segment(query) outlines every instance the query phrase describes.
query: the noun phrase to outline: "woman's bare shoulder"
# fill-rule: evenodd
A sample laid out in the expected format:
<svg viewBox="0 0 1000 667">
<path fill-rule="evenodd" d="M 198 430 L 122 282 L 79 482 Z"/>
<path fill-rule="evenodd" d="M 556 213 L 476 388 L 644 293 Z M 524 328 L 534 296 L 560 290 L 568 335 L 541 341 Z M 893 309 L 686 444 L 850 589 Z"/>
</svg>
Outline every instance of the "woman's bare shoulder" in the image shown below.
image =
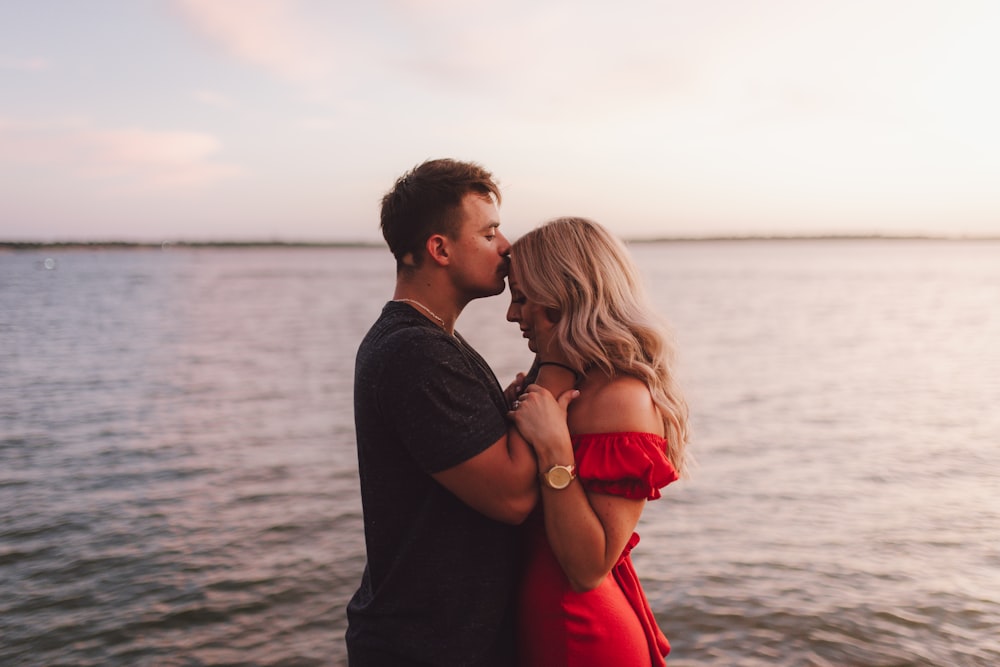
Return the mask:
<svg viewBox="0 0 1000 667">
<path fill-rule="evenodd" d="M 663 422 L 646 384 L 638 378 L 627 376 L 619 376 L 602 382 L 586 383 L 581 389 L 581 394 L 574 402 L 571 418 L 571 427 L 574 432 L 583 433 L 642 432 L 663 433 Z"/>
</svg>

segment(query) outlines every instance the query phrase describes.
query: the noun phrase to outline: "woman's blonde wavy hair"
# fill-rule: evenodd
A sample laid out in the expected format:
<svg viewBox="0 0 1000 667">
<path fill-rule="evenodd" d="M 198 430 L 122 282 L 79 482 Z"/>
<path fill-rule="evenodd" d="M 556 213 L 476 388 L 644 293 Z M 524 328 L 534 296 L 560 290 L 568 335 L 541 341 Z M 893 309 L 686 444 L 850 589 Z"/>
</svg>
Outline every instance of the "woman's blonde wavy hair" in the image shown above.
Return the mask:
<svg viewBox="0 0 1000 667">
<path fill-rule="evenodd" d="M 665 325 L 648 303 L 638 272 L 624 244 L 597 223 L 583 218 L 565 217 L 550 221 L 524 235 L 513 244 L 510 255 L 512 268 L 517 274 L 522 291 L 529 300 L 559 313 L 555 328 L 557 340 L 571 363 L 578 371 L 596 366 L 612 377 L 619 374 L 637 377 L 647 385 L 663 419 L 669 459 L 679 473 L 685 473 L 688 433 L 688 406 L 677 384 L 673 370 L 675 351 Z"/>
</svg>

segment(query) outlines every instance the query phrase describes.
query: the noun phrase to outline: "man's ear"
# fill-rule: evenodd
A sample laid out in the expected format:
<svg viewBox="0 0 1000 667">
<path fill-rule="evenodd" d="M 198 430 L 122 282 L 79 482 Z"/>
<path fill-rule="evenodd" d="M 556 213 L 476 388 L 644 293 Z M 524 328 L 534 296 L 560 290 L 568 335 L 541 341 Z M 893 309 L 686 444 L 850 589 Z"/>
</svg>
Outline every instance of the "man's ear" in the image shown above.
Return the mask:
<svg viewBox="0 0 1000 667">
<path fill-rule="evenodd" d="M 426 240 L 426 247 L 428 255 L 432 261 L 442 266 L 447 265 L 450 261 L 450 249 L 449 240 L 444 234 L 433 234 Z"/>
</svg>

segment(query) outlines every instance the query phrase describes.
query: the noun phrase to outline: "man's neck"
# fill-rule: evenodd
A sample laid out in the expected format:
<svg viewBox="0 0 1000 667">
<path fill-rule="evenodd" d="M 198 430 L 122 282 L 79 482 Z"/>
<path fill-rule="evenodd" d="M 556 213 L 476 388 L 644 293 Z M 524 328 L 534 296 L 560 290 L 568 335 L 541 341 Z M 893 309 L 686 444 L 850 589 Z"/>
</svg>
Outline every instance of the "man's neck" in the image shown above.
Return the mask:
<svg viewBox="0 0 1000 667">
<path fill-rule="evenodd" d="M 454 334 L 455 324 L 465 304 L 459 304 L 454 295 L 454 289 L 449 285 L 441 285 L 439 281 L 417 276 L 416 279 L 406 280 L 398 278 L 392 301 L 407 303 L 424 316 L 450 334 Z"/>
</svg>

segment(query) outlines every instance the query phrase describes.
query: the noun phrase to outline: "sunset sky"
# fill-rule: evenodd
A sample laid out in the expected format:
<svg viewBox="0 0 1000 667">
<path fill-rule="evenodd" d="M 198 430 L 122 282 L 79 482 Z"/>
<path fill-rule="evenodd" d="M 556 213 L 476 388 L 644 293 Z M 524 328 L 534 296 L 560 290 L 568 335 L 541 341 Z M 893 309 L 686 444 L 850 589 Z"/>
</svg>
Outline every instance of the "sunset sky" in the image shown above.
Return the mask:
<svg viewBox="0 0 1000 667">
<path fill-rule="evenodd" d="M 504 229 L 512 238 L 554 215 L 587 215 L 627 238 L 776 234 L 923 234 L 1000 235 L 1000 3 L 995 0 L 754 0 L 647 1 L 309 0 L 10 0 L 0 3 L 0 240 L 216 240 L 377 241 L 378 200 L 401 172 L 429 157 L 477 160 L 493 171 L 502 185 Z"/>
</svg>

